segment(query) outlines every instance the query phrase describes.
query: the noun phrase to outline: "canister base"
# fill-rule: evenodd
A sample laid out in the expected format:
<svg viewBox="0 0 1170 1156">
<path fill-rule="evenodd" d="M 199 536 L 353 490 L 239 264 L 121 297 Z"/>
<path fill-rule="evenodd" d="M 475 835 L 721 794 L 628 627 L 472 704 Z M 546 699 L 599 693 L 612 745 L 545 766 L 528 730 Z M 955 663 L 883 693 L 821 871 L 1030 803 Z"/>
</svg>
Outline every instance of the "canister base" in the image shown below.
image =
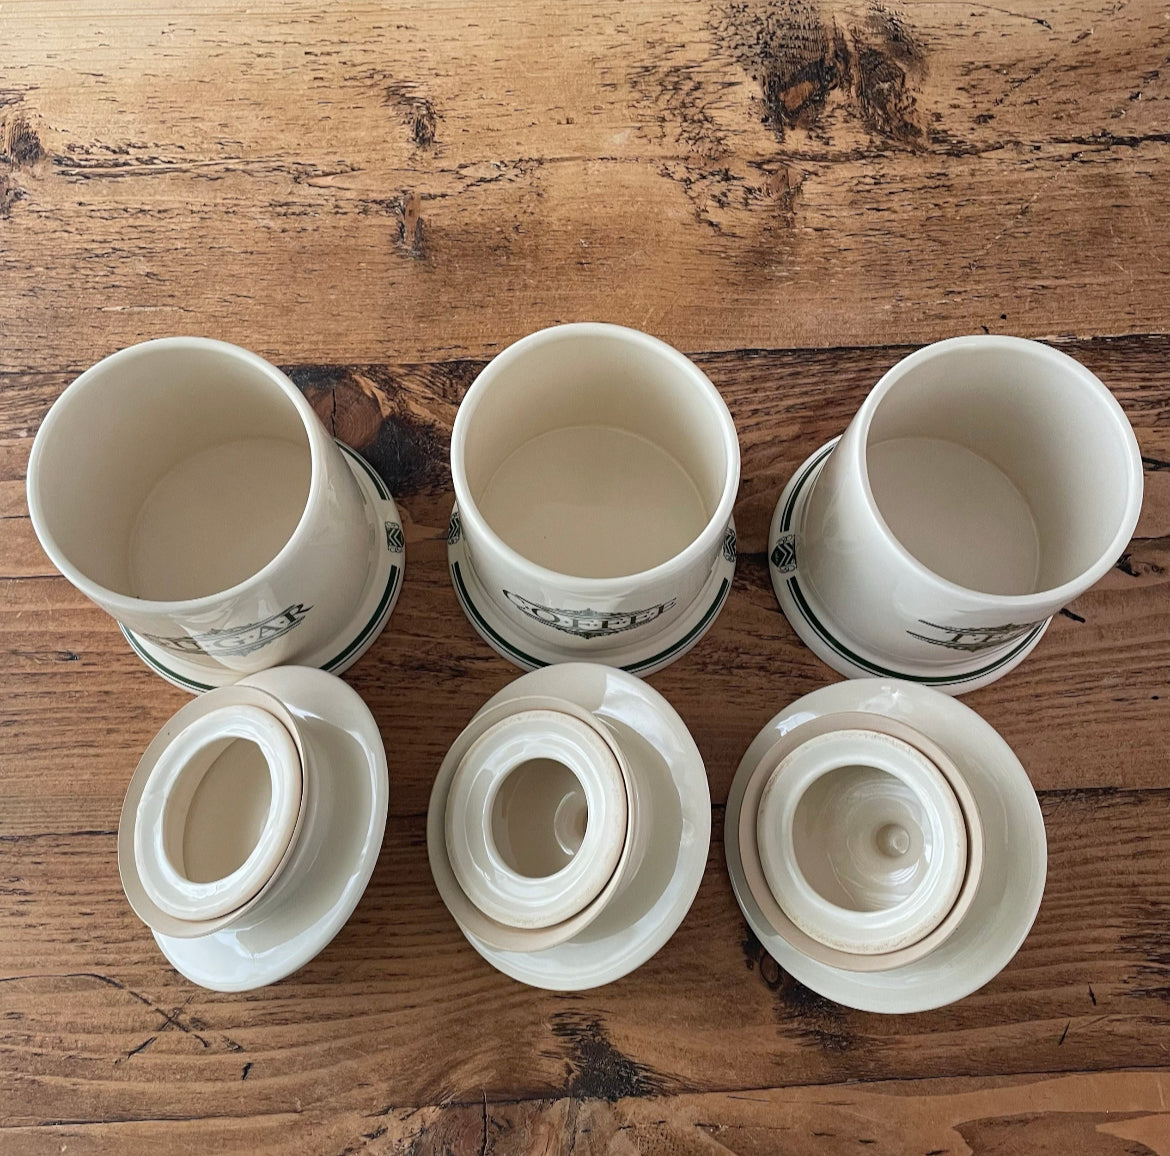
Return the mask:
<svg viewBox="0 0 1170 1156">
<path fill-rule="evenodd" d="M 1008 746 L 990 725 L 963 704 L 920 687 L 889 680 L 868 679 L 831 684 L 797 700 L 774 717 L 749 745 L 733 780 L 726 803 L 724 848 L 732 888 L 750 929 L 783 971 L 821 996 L 862 1011 L 905 1014 L 931 1010 L 967 997 L 994 978 L 1011 960 L 1029 932 L 1039 908 L 1046 878 L 1047 848 L 1043 817 L 1028 775 Z M 953 934 L 926 956 L 890 970 L 859 972 L 832 967 L 796 949 L 768 923 L 747 882 L 738 836 L 746 789 L 760 761 L 779 739 L 802 723 L 854 711 L 873 713 L 914 728 L 941 747 L 960 769 L 982 821 L 985 844 L 983 867 L 972 904 Z"/>
<path fill-rule="evenodd" d="M 525 671 L 565 662 L 595 662 L 619 668 L 642 677 L 661 670 L 691 649 L 713 625 L 730 591 L 735 568 L 735 542 L 734 521 L 729 524 L 723 550 L 707 583 L 683 614 L 661 631 L 638 629 L 638 641 L 631 641 L 625 632 L 589 640 L 588 648 L 561 646 L 519 626 L 515 621 L 500 613 L 483 588 L 468 557 L 456 506 L 453 510 L 448 538 L 448 560 L 452 582 L 465 615 L 478 633 L 497 653 Z"/>
<path fill-rule="evenodd" d="M 795 528 L 802 524 L 804 507 L 822 467 L 839 438 L 834 438 L 805 460 L 786 485 L 775 508 L 768 539 L 768 565 L 772 584 L 781 608 L 800 640 L 821 660 L 846 678 L 894 677 L 957 695 L 989 685 L 1016 667 L 1033 651 L 1052 619 L 1034 625 L 1010 649 L 991 660 L 975 658 L 948 666 L 897 667 L 868 652 L 863 645 L 813 609 L 800 583 L 799 566 L 800 543 Z"/>
<path fill-rule="evenodd" d="M 352 665 L 366 652 L 383 630 L 396 604 L 404 573 L 405 551 L 400 518 L 395 502 L 379 476 L 359 454 L 342 443 L 337 442 L 361 490 L 374 532 L 370 572 L 364 593 L 346 629 L 312 654 L 297 656 L 296 665 L 316 667 L 334 674 L 340 674 Z M 153 670 L 174 685 L 193 693 L 233 684 L 248 676 L 248 671 L 211 667 L 205 662 L 192 661 L 168 648 L 148 640 L 119 624 L 132 649 Z"/>
<path fill-rule="evenodd" d="M 627 757 L 649 836 L 641 862 L 630 881 L 588 928 L 568 941 L 537 951 L 507 951 L 489 946 L 460 926 L 473 948 L 496 969 L 519 982 L 550 991 L 583 991 L 616 981 L 644 964 L 666 944 L 688 913 L 701 883 L 709 854 L 711 801 L 704 762 L 682 719 L 656 689 L 618 670 L 594 664 L 558 664 L 515 680 L 485 703 L 479 714 L 501 704 L 533 696 L 567 700 L 611 730 Z M 458 885 L 449 864 L 444 831 L 444 816 L 450 783 L 466 749 L 461 736 L 452 747 L 437 774 L 428 811 L 427 842 L 432 871 L 441 893 Z"/>
</svg>

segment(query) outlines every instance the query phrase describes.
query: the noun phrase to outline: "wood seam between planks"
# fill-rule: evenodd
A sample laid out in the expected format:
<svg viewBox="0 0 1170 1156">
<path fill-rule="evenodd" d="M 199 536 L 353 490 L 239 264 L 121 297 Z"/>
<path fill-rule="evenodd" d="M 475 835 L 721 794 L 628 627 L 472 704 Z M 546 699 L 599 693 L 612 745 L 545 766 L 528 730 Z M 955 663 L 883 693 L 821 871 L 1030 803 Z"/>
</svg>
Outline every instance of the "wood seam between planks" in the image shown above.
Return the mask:
<svg viewBox="0 0 1170 1156">
<path fill-rule="evenodd" d="M 1096 1069 L 1043 1069 L 1005 1074 L 951 1074 L 911 1077 L 863 1077 L 833 1082 L 815 1081 L 741 1087 L 691 1089 L 628 1095 L 614 1101 L 608 1101 L 601 1097 L 583 1097 L 568 1095 L 536 1095 L 493 1098 L 485 1092 L 474 1099 L 451 1099 L 438 1102 L 391 1104 L 361 1115 L 367 1119 L 381 1118 L 397 1112 L 412 1113 L 428 1109 L 439 1110 L 518 1106 L 535 1103 L 604 1102 L 675 1100 L 681 1097 L 734 1096 L 750 1093 L 763 1093 L 813 1089 L 866 1088 L 873 1085 L 930 1084 L 963 1080 L 1009 1080 L 1015 1082 L 1063 1077 L 1137 1074 L 1165 1071 L 1165 1064 L 1152 1064 Z M 227 1113 L 135 1117 L 122 1114 L 98 1119 L 51 1119 L 29 1124 L 0 1124 L 0 1133 L 71 1127 L 229 1120 L 269 1119 L 287 1116 L 298 1118 L 324 1105 L 323 1101 L 313 1101 L 302 1105 L 299 1111 L 259 1111 L 245 1114 Z"/>
<path fill-rule="evenodd" d="M 675 347 L 687 357 L 694 358 L 734 355 L 742 355 L 746 358 L 788 354 L 841 354 L 922 348 L 931 342 L 894 341 L 841 345 L 743 346 L 732 345 L 697 348 Z M 505 348 L 500 346 L 491 357 L 467 355 L 453 357 L 411 358 L 405 360 L 373 359 L 360 357 L 329 361 L 318 359 L 279 361 L 283 370 L 313 367 L 336 369 L 358 366 L 372 368 L 452 365 L 469 362 L 486 364 Z M 1135 332 L 1112 332 L 1108 333 L 1064 331 L 1031 336 L 1027 339 L 1058 346 L 1070 344 L 1088 345 L 1115 342 L 1139 343 L 1145 340 L 1162 341 L 1170 336 L 1170 326 L 1164 329 Z M 8 377 L 52 379 L 63 374 L 79 375 L 96 362 L 80 362 L 49 370 L 43 367 L 7 365 L 0 369 L 0 384 Z M 951 336 L 981 336 L 968 330 Z M 987 336 L 1014 336 L 995 333 Z M 265 358 L 271 360 L 279 355 L 274 354 Z"/>
</svg>

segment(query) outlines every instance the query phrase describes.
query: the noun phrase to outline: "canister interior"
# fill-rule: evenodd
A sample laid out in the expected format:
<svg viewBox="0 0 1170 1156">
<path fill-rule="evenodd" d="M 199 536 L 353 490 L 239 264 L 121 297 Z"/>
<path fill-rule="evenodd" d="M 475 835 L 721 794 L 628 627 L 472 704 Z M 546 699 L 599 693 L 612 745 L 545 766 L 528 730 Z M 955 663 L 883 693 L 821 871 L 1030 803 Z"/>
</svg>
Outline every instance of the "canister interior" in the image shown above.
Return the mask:
<svg viewBox="0 0 1170 1156">
<path fill-rule="evenodd" d="M 141 347 L 96 368 L 97 375 L 68 398 L 43 436 L 38 482 L 46 530 L 75 567 L 96 584 L 122 595 L 166 602 L 187 600 L 221 592 L 250 577 L 275 557 L 292 535 L 305 509 L 311 481 L 311 451 L 302 416 L 292 401 L 263 371 L 218 349 Z"/>
<path fill-rule="evenodd" d="M 505 544 L 530 561 L 558 573 L 587 578 L 613 578 L 642 572 L 673 558 L 701 534 L 717 510 L 730 466 L 721 435 L 723 422 L 709 393 L 665 352 L 611 335 L 576 335 L 532 346 L 512 358 L 493 378 L 478 403 L 466 434 L 465 465 L 471 495 L 485 520 Z"/>
<path fill-rule="evenodd" d="M 889 529 L 906 550 L 931 571 L 967 589 L 995 595 L 1026 595 L 1052 589 L 1075 579 L 1100 558 L 1119 531 L 1129 502 L 1131 451 L 1108 396 L 1040 349 L 955 347 L 906 369 L 874 409 L 866 445 L 866 470 L 874 500 Z"/>
</svg>

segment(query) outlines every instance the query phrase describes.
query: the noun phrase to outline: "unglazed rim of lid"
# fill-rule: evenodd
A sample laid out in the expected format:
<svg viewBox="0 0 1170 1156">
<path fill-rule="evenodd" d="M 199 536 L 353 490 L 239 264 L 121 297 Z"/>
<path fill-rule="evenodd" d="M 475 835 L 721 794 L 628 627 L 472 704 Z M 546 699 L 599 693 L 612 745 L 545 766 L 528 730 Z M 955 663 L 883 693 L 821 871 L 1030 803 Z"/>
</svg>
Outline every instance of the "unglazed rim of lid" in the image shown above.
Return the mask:
<svg viewBox="0 0 1170 1156">
<path fill-rule="evenodd" d="M 879 731 L 849 728 L 811 737 L 785 756 L 770 775 L 761 795 L 757 818 L 757 851 L 771 892 L 791 920 L 807 934 L 830 947 L 853 954 L 884 954 L 916 943 L 941 923 L 957 898 L 966 872 L 967 836 L 960 805 L 944 775 L 919 749 Z M 840 797 L 830 801 L 836 813 L 834 824 L 853 819 L 858 829 L 847 834 L 850 865 L 860 874 L 852 886 L 869 895 L 848 908 L 822 893 L 807 875 L 812 862 L 803 859 L 796 838 L 797 821 L 808 792 L 818 785 L 832 786 L 841 773 L 861 768 L 879 773 L 853 800 L 865 809 L 849 808 Z M 918 861 L 924 864 L 914 885 L 899 897 L 891 877 L 907 848 L 896 845 L 914 839 L 900 821 L 905 807 L 891 806 L 891 798 L 912 796 L 923 838 Z M 830 873 L 839 877 L 839 865 L 829 864 Z"/>
<path fill-rule="evenodd" d="M 769 926 L 795 950 L 824 965 L 852 972 L 876 972 L 892 970 L 926 957 L 956 931 L 974 902 L 983 868 L 985 842 L 982 821 L 974 795 L 954 760 L 937 742 L 902 721 L 863 711 L 845 711 L 811 718 L 785 733 L 760 759 L 745 788 L 739 818 L 737 840 L 746 886 Z M 865 955 L 842 952 L 818 942 L 795 925 L 776 901 L 763 874 L 756 842 L 758 805 L 766 780 L 785 755 L 812 736 L 846 728 L 857 728 L 878 731 L 899 738 L 922 751 L 943 772 L 959 801 L 967 831 L 968 858 L 964 881 L 954 905 L 941 923 L 929 934 L 911 946 L 887 953 Z"/>
<path fill-rule="evenodd" d="M 225 928 L 252 912 L 273 893 L 292 857 L 305 826 L 307 808 L 305 802 L 311 795 L 309 784 L 314 773 L 312 753 L 294 717 L 274 695 L 252 686 L 230 685 L 211 690 L 187 703 L 167 721 L 145 750 L 131 778 L 123 804 L 118 828 L 118 868 L 126 897 L 136 915 L 157 934 L 182 939 L 200 938 Z M 145 889 L 137 868 L 134 843 L 135 823 L 138 805 L 151 770 L 161 754 L 179 733 L 199 719 L 228 704 L 254 706 L 273 715 L 291 736 L 300 761 L 302 803 L 284 853 L 263 886 L 246 902 L 223 915 L 206 919 L 181 919 L 168 914 L 155 904 Z"/>
<path fill-rule="evenodd" d="M 616 869 L 626 838 L 628 810 L 627 789 L 622 768 L 594 724 L 564 711 L 537 709 L 517 712 L 499 720 L 476 738 L 458 766 L 445 804 L 445 832 L 449 859 L 462 891 L 479 910 L 498 923 L 517 928 L 551 928 L 583 910 L 600 894 Z M 494 801 L 506 779 L 523 764 L 539 759 L 552 760 L 567 768 L 577 779 L 587 807 L 587 822 L 580 845 L 563 867 L 546 876 L 527 876 L 511 866 L 497 846 L 493 830 Z"/>
<path fill-rule="evenodd" d="M 634 776 L 616 736 L 603 720 L 574 702 L 546 695 L 531 695 L 486 706 L 476 714 L 452 746 L 472 742 L 489 727 L 502 719 L 526 710 L 545 709 L 564 712 L 595 726 L 617 759 L 628 787 L 630 805 L 627 809 L 627 833 L 621 856 L 611 878 L 598 896 L 587 907 L 563 922 L 547 928 L 517 928 L 502 924 L 484 914 L 464 894 L 451 868 L 444 837 L 432 850 L 432 869 L 443 900 L 453 918 L 463 932 L 495 950 L 513 953 L 531 953 L 550 949 L 575 938 L 604 913 L 609 904 L 637 877 L 644 848 L 637 827 L 640 815 Z"/>
</svg>

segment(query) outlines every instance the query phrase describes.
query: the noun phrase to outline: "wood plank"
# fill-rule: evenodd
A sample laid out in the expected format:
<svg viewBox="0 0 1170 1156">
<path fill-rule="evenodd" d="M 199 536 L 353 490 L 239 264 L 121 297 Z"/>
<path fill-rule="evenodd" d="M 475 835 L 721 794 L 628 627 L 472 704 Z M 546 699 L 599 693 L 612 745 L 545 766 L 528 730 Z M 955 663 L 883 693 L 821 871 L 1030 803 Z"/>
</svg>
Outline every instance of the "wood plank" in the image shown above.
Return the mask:
<svg viewBox="0 0 1170 1156">
<path fill-rule="evenodd" d="M 50 1121 L 155 1120 L 201 1114 L 235 1117 L 333 1111 L 347 1103 L 369 1113 L 382 1108 L 567 1096 L 604 1099 L 867 1080 L 1161 1067 L 1170 1041 L 1170 981 L 1164 912 L 1170 899 L 1170 790 L 1053 792 L 1042 799 L 1050 842 L 1050 883 L 1037 923 L 1017 958 L 988 987 L 951 1008 L 895 1018 L 847 1011 L 820 998 L 782 974 L 745 929 L 723 870 L 722 811 L 716 808 L 710 862 L 694 908 L 666 947 L 634 975 L 587 995 L 559 995 L 527 989 L 495 972 L 467 946 L 434 892 L 427 865 L 421 819 L 394 819 L 369 890 L 352 919 L 324 954 L 286 982 L 234 997 L 199 990 L 172 972 L 119 894 L 113 833 L 5 838 L 2 847 L 5 901 L 0 911 L 0 1126 L 25 1128 Z"/>
<path fill-rule="evenodd" d="M 135 658 L 111 621 L 60 579 L 0 583 L 0 647 L 6 657 L 0 685 L 5 704 L 0 751 L 0 834 L 114 827 L 125 786 L 143 748 L 188 696 L 164 684 Z M 1058 617 L 1041 646 L 1018 673 L 964 699 L 996 726 L 1016 751 L 1038 787 L 1157 786 L 1166 783 L 1169 641 L 1167 611 L 1169 552 L 1161 541 L 1136 544 L 1129 557 L 1145 573 L 1135 578 L 1117 571 L 1071 609 L 1083 622 Z M 448 746 L 485 699 L 517 676 L 517 670 L 488 650 L 465 622 L 450 589 L 439 527 L 431 540 L 410 540 L 408 578 L 390 630 L 345 678 L 362 694 L 379 723 L 390 758 L 394 814 L 423 813 L 435 772 Z M 719 623 L 697 651 L 650 680 L 679 709 L 704 755 L 714 799 L 723 801 L 739 759 L 758 729 L 786 703 L 836 678 L 797 641 L 775 604 L 761 556 L 742 556 L 735 587 Z M 425 686 L 425 707 L 407 688 Z"/>
<path fill-rule="evenodd" d="M 413 0 L 395 7 L 292 3 L 258 8 L 211 0 L 192 6 L 129 0 L 97 10 L 41 0 L 15 0 L 0 11 L 5 60 L 0 107 L 0 366 L 74 368 L 141 338 L 198 329 L 291 361 L 397 361 L 485 355 L 545 323 L 586 318 L 634 323 L 689 349 L 918 342 L 981 327 L 1036 335 L 1163 331 L 1170 259 L 1170 210 L 1159 192 L 1170 176 L 1168 34 L 1159 0 L 1045 0 L 1025 10 L 990 4 L 916 4 L 903 11 L 857 0 L 719 0 L 711 6 L 496 0 L 468 9 Z"/>
<path fill-rule="evenodd" d="M 15 0 L 0 6 L 0 1006 L 0 1151 L 391 1153 L 634 1152 L 1169 1152 L 1170 906 L 1170 599 L 1170 337 L 1166 311 L 1170 282 L 1170 27 L 1160 0 L 1037 0 L 1032 5 L 864 0 L 643 0 L 405 0 L 392 8 L 366 4 Z M 968 331 L 1051 336 L 1103 376 L 1132 417 L 1146 460 L 1147 498 L 1135 541 L 1117 568 L 1059 619 L 1022 669 L 967 700 L 1006 735 L 1039 787 L 1050 840 L 1050 883 L 1037 925 L 1009 969 L 975 996 L 936 1013 L 891 1019 L 841 1010 L 791 981 L 748 934 L 725 877 L 721 806 L 741 750 L 778 707 L 835 677 L 800 645 L 776 608 L 765 571 L 766 527 L 779 487 L 807 453 L 843 426 L 873 381 L 914 343 Z M 408 540 L 409 574 L 391 629 L 348 677 L 374 709 L 391 759 L 393 815 L 373 883 L 354 917 L 323 955 L 285 983 L 236 997 L 197 990 L 168 967 L 120 894 L 113 840 L 122 793 L 139 751 L 185 698 L 136 662 L 111 621 L 56 575 L 32 535 L 23 492 L 31 438 L 50 402 L 79 370 L 121 345 L 178 331 L 227 337 L 285 364 L 318 411 L 383 473 L 400 501 Z M 443 537 L 451 499 L 446 457 L 454 409 L 485 356 L 544 324 L 588 317 L 637 325 L 696 353 L 733 408 L 744 449 L 744 479 L 736 512 L 742 556 L 729 606 L 704 645 L 653 680 L 690 724 L 710 770 L 715 838 L 697 903 L 672 941 L 638 973 L 593 993 L 557 996 L 524 988 L 491 971 L 459 936 L 428 873 L 421 823 L 435 767 L 466 718 L 517 672 L 487 650 L 463 619 L 447 582 Z"/>
<path fill-rule="evenodd" d="M 1170 1152 L 1170 1117 L 1165 1108 L 1167 1074 L 1117 1072 L 1109 1075 L 926 1082 L 708 1095 L 602 1103 L 523 1104 L 488 1110 L 486 1151 L 538 1151 L 555 1136 L 565 1150 L 591 1155 L 616 1151 L 706 1154 L 729 1150 L 741 1156 L 856 1153 L 903 1154 L 908 1152 L 1034 1156 L 1036 1152 L 1163 1153 Z M 420 1152 L 443 1152 L 450 1130 L 452 1150 L 459 1151 L 459 1135 L 474 1137 L 474 1106 L 468 1106 L 459 1121 L 438 1120 L 419 1129 Z"/>
<path fill-rule="evenodd" d="M 663 1152 L 687 1156 L 729 1151 L 745 1156 L 837 1156 L 863 1148 L 874 1156 L 919 1152 L 943 1156 L 1031 1156 L 1038 1152 L 1090 1152 L 1123 1156 L 1170 1153 L 1170 1114 L 1166 1109 L 1170 1074 L 1121 1071 L 1049 1077 L 973 1078 L 825 1086 L 621 1099 L 461 1103 L 425 1108 L 369 1107 L 370 1094 L 345 1097 L 368 1109 L 306 1106 L 294 1112 L 133 1122 L 75 1122 L 6 1129 L 0 1132 L 10 1152 L 84 1155 L 116 1149 L 120 1156 L 158 1156 L 195 1151 L 262 1154 L 287 1152 L 290 1134 L 296 1137 L 297 1151 L 307 1155 L 365 1152 L 372 1156 L 409 1152 L 418 1156 L 571 1152 L 583 1156 Z"/>
<path fill-rule="evenodd" d="M 1067 348 L 1104 377 L 1127 409 L 1147 458 L 1147 496 L 1137 538 L 1121 565 L 1057 621 L 1020 671 L 965 699 L 1005 735 L 1040 788 L 1164 785 L 1170 715 L 1170 468 L 1170 338 L 1080 342 Z M 389 629 L 347 677 L 371 705 L 390 753 L 395 814 L 422 814 L 441 755 L 479 705 L 518 673 L 479 641 L 457 607 L 445 566 L 445 529 L 451 502 L 447 455 L 450 424 L 477 364 L 289 368 L 340 437 L 361 448 L 390 484 L 402 509 L 408 544 L 408 578 Z M 772 507 L 787 477 L 806 455 L 842 428 L 868 389 L 904 349 L 711 354 L 699 358 L 732 407 L 743 446 L 743 481 L 736 509 L 741 555 L 732 595 L 714 630 L 694 652 L 652 679 L 687 720 L 705 757 L 715 801 L 723 801 L 739 757 L 759 728 L 782 706 L 835 677 L 800 644 L 777 608 L 765 567 L 765 540 Z M 142 749 L 187 696 L 164 685 L 132 655 L 111 620 L 58 577 L 0 581 L 0 689 L 5 705 L 0 752 L 0 834 L 113 828 L 127 780 Z M 35 425 L 68 376 L 20 377 L 24 412 L 11 427 L 0 426 L 0 480 L 20 488 L 28 451 L 21 424 Z M 24 516 L 0 520 L 0 575 L 52 574 Z M 425 710 L 407 687 L 426 685 Z"/>
</svg>

